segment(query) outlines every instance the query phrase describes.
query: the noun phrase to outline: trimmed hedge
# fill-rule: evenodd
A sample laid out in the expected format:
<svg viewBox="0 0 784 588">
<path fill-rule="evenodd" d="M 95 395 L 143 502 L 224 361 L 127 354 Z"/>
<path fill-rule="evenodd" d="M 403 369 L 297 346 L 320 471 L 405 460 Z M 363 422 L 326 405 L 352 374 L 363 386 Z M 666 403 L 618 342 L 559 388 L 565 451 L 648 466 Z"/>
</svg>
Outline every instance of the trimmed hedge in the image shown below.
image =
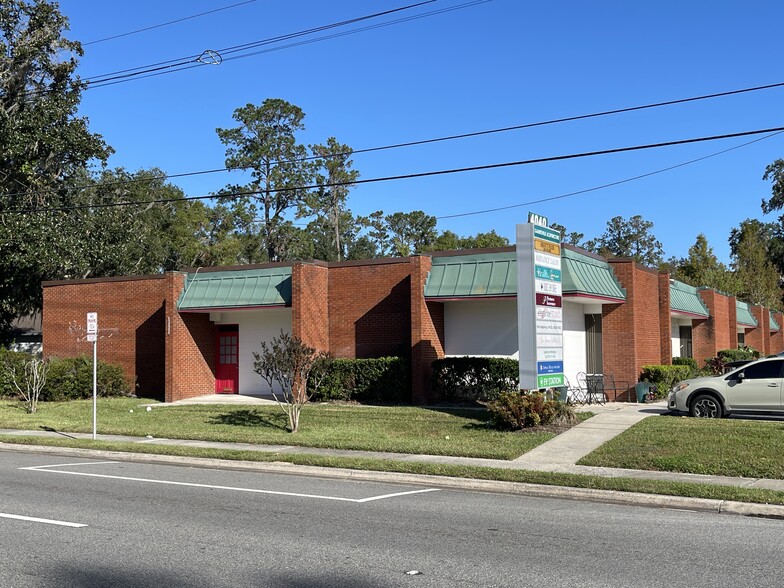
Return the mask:
<svg viewBox="0 0 784 588">
<path fill-rule="evenodd" d="M 547 425 L 555 422 L 569 424 L 574 424 L 576 420 L 573 407 L 568 404 L 546 398 L 544 394 L 538 393 L 504 392 L 499 395 L 498 399 L 489 403 L 488 408 L 496 427 L 505 430 L 516 430 L 543 425 Z"/>
<path fill-rule="evenodd" d="M 312 389 L 313 381 L 309 381 L 308 389 L 312 399 L 316 401 L 334 400 L 376 402 L 410 402 L 411 387 L 408 362 L 399 356 L 367 359 L 332 359 L 328 361 L 327 373 L 317 391 Z"/>
<path fill-rule="evenodd" d="M 744 347 L 736 349 L 726 349 L 717 351 L 717 356 L 725 363 L 730 361 L 743 360 L 751 360 L 759 358 L 759 352 L 749 347 Z"/>
<path fill-rule="evenodd" d="M 684 366 L 688 366 L 695 372 L 697 372 L 699 368 L 697 362 L 694 358 L 690 357 L 672 357 L 672 365 Z"/>
<path fill-rule="evenodd" d="M 656 386 L 656 396 L 660 398 L 664 397 L 672 386 L 679 381 L 693 376 L 695 371 L 688 365 L 643 365 L 639 380 L 646 381 Z"/>
<path fill-rule="evenodd" d="M 90 398 L 92 394 L 92 382 L 93 376 L 92 359 L 86 355 L 74 358 L 50 358 L 46 382 L 39 399 L 41 401 L 61 401 Z M 97 390 L 99 397 L 131 395 L 134 391 L 129 384 L 122 367 L 116 364 L 98 361 Z M 27 353 L 2 350 L 0 354 L 0 394 L 15 396 L 16 392 L 11 381 L 9 370 L 15 370 L 17 377 L 22 377 L 24 361 L 31 356 Z"/>
<path fill-rule="evenodd" d="M 519 360 L 504 358 L 476 357 L 466 357 L 441 358 L 432 363 L 432 380 L 433 390 L 443 399 L 461 401 L 486 401 L 498 399 L 502 392 L 518 389 L 519 381 Z"/>
</svg>

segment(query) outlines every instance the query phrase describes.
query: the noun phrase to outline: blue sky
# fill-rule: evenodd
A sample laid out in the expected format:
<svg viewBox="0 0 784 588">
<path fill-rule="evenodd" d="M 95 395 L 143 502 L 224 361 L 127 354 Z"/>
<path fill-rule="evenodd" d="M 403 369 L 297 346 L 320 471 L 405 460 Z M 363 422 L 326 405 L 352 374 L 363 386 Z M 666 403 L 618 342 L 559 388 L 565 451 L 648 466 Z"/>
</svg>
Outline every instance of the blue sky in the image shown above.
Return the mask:
<svg viewBox="0 0 784 588">
<path fill-rule="evenodd" d="M 784 18 L 784 3 L 779 1 L 539 2 L 495 0 L 436 16 L 231 61 L 85 91 L 80 112 L 116 151 L 109 164 L 132 170 L 156 166 L 171 174 L 223 167 L 225 154 L 214 128 L 233 126 L 232 113 L 236 107 L 276 97 L 300 106 L 306 114 L 302 143 L 324 142 L 329 135 L 357 149 L 527 123 L 780 82 L 780 28 Z M 721 260 L 729 261 L 728 234 L 745 218 L 761 218 L 760 201 L 770 195 L 770 183 L 761 180 L 766 166 L 784 155 L 784 133 L 715 157 L 633 182 L 577 196 L 497 212 L 439 220 L 439 229 L 469 234 L 493 229 L 513 240 L 515 227 L 530 209 L 590 238 L 600 235 L 610 217 L 640 215 L 651 221 L 667 255 L 684 256 L 699 232 L 703 232 Z M 354 156 L 355 168 L 367 178 L 514 161 L 783 126 L 784 87 L 760 92 L 607 117 Z M 533 201 L 615 182 L 716 153 L 758 138 L 751 137 L 559 162 L 364 185 L 354 188 L 348 202 L 355 214 L 420 210 L 438 217 Z M 260 0 L 154 30 L 86 46 L 79 73 L 88 77 L 250 42 L 410 4 L 414 0 L 362 2 L 355 0 Z M 87 42 L 234 4 L 241 0 L 138 1 L 125 3 L 61 0 L 61 10 L 71 20 L 70 38 Z M 242 177 L 224 173 L 173 180 L 190 195 L 208 194 Z M 442 0 L 406 13 L 410 15 L 459 5 L 466 0 Z"/>
</svg>

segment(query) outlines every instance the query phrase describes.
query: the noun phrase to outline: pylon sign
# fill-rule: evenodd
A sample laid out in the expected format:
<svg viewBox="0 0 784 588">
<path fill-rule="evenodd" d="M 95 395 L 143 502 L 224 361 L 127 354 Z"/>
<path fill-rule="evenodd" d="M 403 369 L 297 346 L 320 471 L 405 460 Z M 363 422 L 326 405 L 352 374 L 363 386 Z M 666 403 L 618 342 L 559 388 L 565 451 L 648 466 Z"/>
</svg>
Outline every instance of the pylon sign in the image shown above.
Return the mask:
<svg viewBox="0 0 784 588">
<path fill-rule="evenodd" d="M 520 385 L 521 389 L 539 389 L 564 385 L 563 352 L 563 320 L 561 270 L 561 236 L 559 232 L 547 227 L 547 218 L 529 213 L 529 223 L 516 225 L 517 271 L 517 299 Z"/>
</svg>

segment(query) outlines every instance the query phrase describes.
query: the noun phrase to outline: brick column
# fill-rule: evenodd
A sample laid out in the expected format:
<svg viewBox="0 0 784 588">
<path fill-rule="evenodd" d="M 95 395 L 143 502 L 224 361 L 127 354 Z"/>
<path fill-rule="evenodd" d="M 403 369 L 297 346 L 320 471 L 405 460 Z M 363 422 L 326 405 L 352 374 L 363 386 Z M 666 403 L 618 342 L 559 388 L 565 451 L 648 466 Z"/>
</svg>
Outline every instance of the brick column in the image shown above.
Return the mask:
<svg viewBox="0 0 784 588">
<path fill-rule="evenodd" d="M 702 288 L 698 290 L 698 295 L 709 311 L 709 319 L 700 321 L 693 321 L 692 333 L 694 357 L 699 366 L 703 366 L 706 361 L 716 356 L 719 349 L 729 348 L 730 342 L 728 303 L 729 298 L 712 289 Z"/>
<path fill-rule="evenodd" d="M 637 382 L 642 365 L 659 363 L 662 359 L 661 328 L 659 285 L 659 272 L 639 265 L 631 259 L 608 260 L 611 268 L 626 291 L 626 302 L 618 305 L 603 305 L 602 325 L 603 367 L 605 372 L 613 375 L 617 381 L 627 381 L 631 387 Z M 619 391 L 618 396 L 623 398 L 623 393 Z"/>
<path fill-rule="evenodd" d="M 771 332 L 770 343 L 770 354 L 776 354 L 784 351 L 784 315 L 779 312 L 772 312 L 773 318 L 779 326 L 779 331 Z"/>
<path fill-rule="evenodd" d="M 756 349 L 760 354 L 763 357 L 769 353 L 770 345 L 770 337 L 769 310 L 761 306 L 753 305 L 749 305 L 751 313 L 759 325 L 746 334 L 746 345 Z"/>
<path fill-rule="evenodd" d="M 433 261 L 429 256 L 414 256 L 410 258 L 411 276 L 411 368 L 412 402 L 418 404 L 434 401 L 431 383 L 431 365 L 433 361 L 444 356 L 443 345 L 443 303 L 427 303 L 424 296 L 424 286 Z"/>
<path fill-rule="evenodd" d="M 738 345 L 737 330 L 738 327 L 737 322 L 737 309 L 736 302 L 737 300 L 735 296 L 730 296 L 727 303 L 728 305 L 729 338 L 729 344 L 728 349 L 737 349 Z"/>
<path fill-rule="evenodd" d="M 166 402 L 215 393 L 215 328 L 207 313 L 180 313 L 177 308 L 177 303 L 184 288 L 187 274 L 180 272 L 168 272 L 164 275 L 166 280 L 165 327 L 165 353 L 166 357 L 165 378 L 165 398 Z"/>
<path fill-rule="evenodd" d="M 308 264 L 300 263 L 292 266 L 292 334 L 300 339 L 307 345 L 321 351 L 330 351 L 329 330 L 329 268 L 325 265 Z"/>
<path fill-rule="evenodd" d="M 660 271 L 658 277 L 659 316 L 660 332 L 660 342 L 661 356 L 660 363 L 667 365 L 672 364 L 672 323 L 670 315 L 671 308 L 670 285 L 670 273 L 665 271 Z"/>
</svg>

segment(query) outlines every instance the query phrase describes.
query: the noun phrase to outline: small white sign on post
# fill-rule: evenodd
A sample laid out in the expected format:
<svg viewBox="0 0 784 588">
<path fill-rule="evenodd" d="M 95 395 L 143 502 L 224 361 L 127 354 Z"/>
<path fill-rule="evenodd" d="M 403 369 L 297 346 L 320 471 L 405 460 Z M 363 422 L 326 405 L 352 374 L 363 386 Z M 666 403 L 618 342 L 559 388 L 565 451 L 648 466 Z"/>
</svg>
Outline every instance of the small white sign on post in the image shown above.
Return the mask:
<svg viewBox="0 0 784 588">
<path fill-rule="evenodd" d="M 97 437 L 97 345 L 98 323 L 98 312 L 89 312 L 86 319 L 87 327 L 87 341 L 93 343 L 93 437 L 94 441 Z"/>
</svg>

